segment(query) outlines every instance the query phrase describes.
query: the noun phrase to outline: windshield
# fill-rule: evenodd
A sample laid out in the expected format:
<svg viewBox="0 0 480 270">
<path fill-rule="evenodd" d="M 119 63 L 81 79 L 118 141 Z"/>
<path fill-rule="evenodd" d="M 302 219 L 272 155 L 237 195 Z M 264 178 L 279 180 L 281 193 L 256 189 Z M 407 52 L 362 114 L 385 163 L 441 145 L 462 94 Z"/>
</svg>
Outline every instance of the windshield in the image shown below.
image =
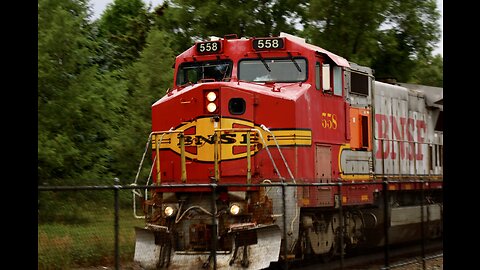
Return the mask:
<svg viewBox="0 0 480 270">
<path fill-rule="evenodd" d="M 179 68 L 177 75 L 177 85 L 183 85 L 189 83 L 196 83 L 200 80 L 205 79 L 211 79 L 217 81 L 229 81 L 231 76 L 232 64 L 232 60 L 221 60 L 217 61 L 194 62 L 182 63 Z"/>
<path fill-rule="evenodd" d="M 302 58 L 276 59 L 262 58 L 261 59 L 245 60 L 240 61 L 239 66 L 239 80 L 255 82 L 264 82 L 268 81 L 283 82 L 296 82 L 305 81 L 307 77 L 306 59 Z"/>
</svg>

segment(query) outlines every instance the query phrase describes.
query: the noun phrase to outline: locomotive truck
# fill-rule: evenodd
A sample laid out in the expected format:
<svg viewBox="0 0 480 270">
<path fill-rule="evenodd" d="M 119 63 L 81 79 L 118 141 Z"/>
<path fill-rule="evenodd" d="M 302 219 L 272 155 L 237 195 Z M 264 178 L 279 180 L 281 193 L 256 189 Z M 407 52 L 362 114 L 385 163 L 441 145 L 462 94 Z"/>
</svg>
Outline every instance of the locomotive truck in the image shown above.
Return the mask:
<svg viewBox="0 0 480 270">
<path fill-rule="evenodd" d="M 264 269 L 273 263 L 317 256 L 328 258 L 357 249 L 416 240 L 421 236 L 432 238 L 442 236 L 443 138 L 443 88 L 375 81 L 374 71 L 289 34 L 282 33 L 278 36 L 241 38 L 231 35 L 198 42 L 175 58 L 173 87 L 161 98 L 152 105 L 152 130 L 146 147 L 151 151 L 151 176 L 154 189 L 134 190 L 134 202 L 141 202 L 144 217 L 146 226 L 137 229 L 134 260 L 146 269 Z"/>
</svg>

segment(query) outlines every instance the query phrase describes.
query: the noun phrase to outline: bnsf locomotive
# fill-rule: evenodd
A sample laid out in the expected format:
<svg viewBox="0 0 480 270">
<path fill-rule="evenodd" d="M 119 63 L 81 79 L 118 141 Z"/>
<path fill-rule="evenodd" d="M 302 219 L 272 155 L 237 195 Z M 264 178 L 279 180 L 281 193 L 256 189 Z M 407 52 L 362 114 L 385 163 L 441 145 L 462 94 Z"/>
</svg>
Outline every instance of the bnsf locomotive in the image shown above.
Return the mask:
<svg viewBox="0 0 480 270">
<path fill-rule="evenodd" d="M 145 228 L 136 228 L 135 260 L 145 268 L 186 269 L 210 268 L 214 265 L 218 269 L 262 269 L 277 261 L 300 259 L 310 256 L 330 257 L 364 247 L 370 247 L 419 239 L 420 234 L 431 239 L 442 235 L 443 139 L 442 130 L 443 88 L 375 82 L 372 69 L 358 65 L 319 47 L 307 43 L 301 38 L 282 33 L 278 37 L 242 38 L 232 35 L 197 43 L 175 58 L 173 88 L 152 105 L 152 132 L 147 146 L 152 152 L 151 173 L 155 187 L 143 195 Z M 384 237 L 384 228 L 388 228 L 388 238 Z M 133 194 L 142 195 L 137 189 Z"/>
</svg>

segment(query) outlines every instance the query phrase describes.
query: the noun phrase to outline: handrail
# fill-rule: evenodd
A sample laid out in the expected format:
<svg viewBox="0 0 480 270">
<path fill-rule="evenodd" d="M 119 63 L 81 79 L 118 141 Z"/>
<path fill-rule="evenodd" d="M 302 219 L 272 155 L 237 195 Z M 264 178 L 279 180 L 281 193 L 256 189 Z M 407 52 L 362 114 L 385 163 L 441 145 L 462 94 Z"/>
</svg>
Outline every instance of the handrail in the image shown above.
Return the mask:
<svg viewBox="0 0 480 270">
<path fill-rule="evenodd" d="M 157 174 L 157 185 L 161 184 L 161 176 L 159 152 L 161 143 L 163 141 L 163 137 L 167 134 L 179 133 L 178 134 L 180 142 L 181 154 L 181 179 L 184 184 L 187 178 L 186 169 L 185 146 L 185 142 L 183 130 L 175 130 L 171 129 L 167 131 L 159 131 L 151 132 L 148 137 L 144 152 L 137 171 L 134 182 L 130 186 L 137 186 L 137 181 L 145 159 L 148 148 L 152 140 L 153 135 L 155 135 L 155 148 L 156 154 L 153 159 L 153 164 L 156 164 Z M 145 218 L 145 216 L 141 216 L 137 215 L 136 208 L 136 203 L 135 196 L 142 197 L 141 192 L 136 189 L 132 189 L 133 199 L 133 214 L 135 218 Z M 150 181 L 154 166 L 151 167 L 147 181 L 147 186 Z M 145 200 L 148 199 L 148 193 L 145 189 Z M 161 134 L 160 138 L 156 135 L 160 135 Z"/>
<path fill-rule="evenodd" d="M 295 179 L 292 173 L 284 156 L 280 148 L 275 136 L 266 126 L 262 124 L 261 127 L 264 131 L 268 132 L 272 137 L 273 138 L 278 150 L 281 157 L 293 182 L 295 183 Z"/>
<path fill-rule="evenodd" d="M 184 130 L 173 130 L 173 128 L 169 129 L 171 130 L 165 131 L 156 131 L 151 133 L 152 135 L 156 135 L 155 138 L 156 146 L 155 144 L 156 156 L 159 156 L 159 151 L 161 143 L 165 134 L 169 134 L 178 133 L 178 137 L 180 141 L 181 163 L 181 178 L 182 182 L 186 182 L 187 177 L 186 172 L 186 162 L 185 151 Z M 161 183 L 160 158 L 156 158 L 157 176 L 157 184 Z M 158 134 L 161 134 L 160 140 L 158 140 Z"/>
<path fill-rule="evenodd" d="M 137 186 L 137 183 L 140 172 L 144 161 L 151 141 L 152 133 L 150 133 L 148 137 L 143 155 L 139 165 L 137 171 L 135 178 L 134 183 L 131 184 L 131 186 Z M 142 197 L 142 196 L 141 192 L 137 191 L 136 189 L 132 189 L 132 193 L 133 197 L 132 198 L 133 202 L 132 207 L 133 205 L 133 214 L 135 218 L 145 218 L 145 215 L 141 216 L 137 215 L 136 208 L 136 202 L 135 197 L 136 195 L 140 197 Z M 145 189 L 145 199 L 149 198 L 148 197 L 148 191 L 147 193 Z M 152 165 L 150 172 L 149 179 L 153 169 Z M 147 183 L 148 185 L 148 180 Z"/>
<path fill-rule="evenodd" d="M 254 128 L 248 129 L 250 128 L 221 128 L 214 130 L 215 134 L 214 143 L 215 143 L 214 150 L 215 175 L 215 180 L 218 182 L 220 178 L 218 167 L 219 160 L 218 147 L 218 138 L 217 133 L 224 132 L 247 132 L 247 181 L 251 181 L 251 165 L 250 158 L 251 154 L 250 141 L 250 132 L 254 132 L 258 134 L 263 143 L 275 170 L 282 182 L 284 178 L 281 175 L 271 154 L 268 148 L 268 146 L 260 130 Z"/>
</svg>

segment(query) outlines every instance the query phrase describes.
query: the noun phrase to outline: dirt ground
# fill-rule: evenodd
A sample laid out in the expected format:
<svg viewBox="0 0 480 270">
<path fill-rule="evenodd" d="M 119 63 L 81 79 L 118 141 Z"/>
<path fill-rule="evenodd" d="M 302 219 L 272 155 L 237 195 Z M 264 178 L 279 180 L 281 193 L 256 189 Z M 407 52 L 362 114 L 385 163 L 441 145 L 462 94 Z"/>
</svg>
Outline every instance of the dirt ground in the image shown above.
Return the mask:
<svg viewBox="0 0 480 270">
<path fill-rule="evenodd" d="M 443 270 L 443 257 L 437 257 L 439 258 L 430 259 L 426 261 L 426 270 Z M 423 270 L 423 266 L 421 262 L 416 263 L 397 267 L 393 268 L 389 268 L 391 269 L 400 270 Z"/>
</svg>

